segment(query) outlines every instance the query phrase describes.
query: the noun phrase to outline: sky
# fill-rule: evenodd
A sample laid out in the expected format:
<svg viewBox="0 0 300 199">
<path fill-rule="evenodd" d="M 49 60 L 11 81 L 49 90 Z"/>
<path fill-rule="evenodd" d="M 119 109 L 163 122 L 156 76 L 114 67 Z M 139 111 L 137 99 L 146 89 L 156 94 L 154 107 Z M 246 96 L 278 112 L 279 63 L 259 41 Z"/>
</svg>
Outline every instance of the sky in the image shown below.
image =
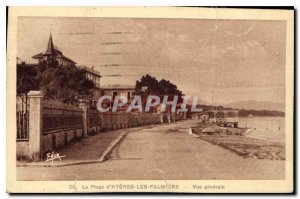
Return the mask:
<svg viewBox="0 0 300 199">
<path fill-rule="evenodd" d="M 159 79 L 166 79 L 177 85 L 184 94 L 199 97 L 200 101 L 211 103 L 213 98 L 214 104 L 225 104 L 246 100 L 267 101 L 285 103 L 285 63 L 286 21 L 245 20 L 169 19 L 115 18 L 80 18 L 36 17 L 19 17 L 18 25 L 17 57 L 27 61 L 34 55 L 46 50 L 49 34 L 51 29 L 54 45 L 58 47 L 65 55 L 81 65 L 92 66 L 102 74 L 101 85 L 118 84 L 135 85 L 136 80 L 140 79 L 142 75 L 149 74 Z"/>
</svg>

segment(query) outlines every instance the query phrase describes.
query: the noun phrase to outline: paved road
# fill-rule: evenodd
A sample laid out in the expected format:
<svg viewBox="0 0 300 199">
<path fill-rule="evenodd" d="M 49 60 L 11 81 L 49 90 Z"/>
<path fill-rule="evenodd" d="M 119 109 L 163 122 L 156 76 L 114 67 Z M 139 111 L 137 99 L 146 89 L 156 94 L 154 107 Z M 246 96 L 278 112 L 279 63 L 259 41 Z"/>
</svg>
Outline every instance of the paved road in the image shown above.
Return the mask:
<svg viewBox="0 0 300 199">
<path fill-rule="evenodd" d="M 19 180 L 119 180 L 160 180 L 164 179 L 175 180 L 226 179 L 284 179 L 284 161 L 249 159 L 245 159 L 227 150 L 194 137 L 187 133 L 188 128 L 195 125 L 195 121 L 185 121 L 179 123 L 156 126 L 151 126 L 141 130 L 130 132 L 120 145 L 113 151 L 109 160 L 103 163 L 52 168 L 32 167 L 17 167 L 17 175 Z"/>
</svg>

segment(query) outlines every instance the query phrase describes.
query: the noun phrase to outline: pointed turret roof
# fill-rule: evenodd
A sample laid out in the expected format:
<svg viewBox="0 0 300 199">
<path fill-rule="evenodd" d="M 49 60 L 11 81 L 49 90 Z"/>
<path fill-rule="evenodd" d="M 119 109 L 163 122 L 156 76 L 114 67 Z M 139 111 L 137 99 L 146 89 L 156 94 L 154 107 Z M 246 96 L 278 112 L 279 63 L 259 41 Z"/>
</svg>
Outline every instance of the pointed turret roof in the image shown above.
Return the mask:
<svg viewBox="0 0 300 199">
<path fill-rule="evenodd" d="M 45 52 L 42 52 L 36 55 L 32 56 L 32 58 L 37 59 L 42 59 L 46 56 L 53 55 L 57 58 L 63 59 L 64 60 L 70 62 L 70 63 L 75 65 L 77 63 L 75 62 L 69 58 L 63 55 L 63 53 L 59 50 L 55 48 L 53 43 L 51 31 L 50 29 L 50 34 L 48 42 L 47 48 Z"/>
<path fill-rule="evenodd" d="M 53 44 L 52 35 L 50 31 L 50 35 L 47 48 L 45 52 L 44 51 L 44 55 L 56 55 L 56 51 Z"/>
</svg>

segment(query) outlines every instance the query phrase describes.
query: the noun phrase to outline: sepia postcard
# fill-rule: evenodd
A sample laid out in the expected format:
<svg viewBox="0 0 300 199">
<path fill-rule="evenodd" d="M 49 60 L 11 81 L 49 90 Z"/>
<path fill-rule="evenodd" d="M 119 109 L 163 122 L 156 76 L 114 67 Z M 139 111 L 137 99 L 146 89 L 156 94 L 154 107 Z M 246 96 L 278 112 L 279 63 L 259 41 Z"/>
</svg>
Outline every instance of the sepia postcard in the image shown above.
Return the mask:
<svg viewBox="0 0 300 199">
<path fill-rule="evenodd" d="M 12 193 L 120 193 L 146 193 L 150 192 L 163 193 L 294 193 L 294 185 L 294 12 L 291 8 L 283 9 L 203 8 L 196 7 L 8 7 L 7 57 L 7 192 Z"/>
</svg>

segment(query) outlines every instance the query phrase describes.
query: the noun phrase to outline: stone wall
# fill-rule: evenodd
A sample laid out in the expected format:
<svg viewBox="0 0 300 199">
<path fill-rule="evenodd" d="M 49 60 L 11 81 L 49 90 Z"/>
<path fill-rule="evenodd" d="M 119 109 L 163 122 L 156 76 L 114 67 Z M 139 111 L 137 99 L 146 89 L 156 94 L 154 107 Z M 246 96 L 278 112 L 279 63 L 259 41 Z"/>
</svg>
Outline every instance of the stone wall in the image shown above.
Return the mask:
<svg viewBox="0 0 300 199">
<path fill-rule="evenodd" d="M 70 142 L 83 138 L 84 134 L 82 129 L 74 129 L 70 130 L 60 130 L 53 132 L 49 132 L 43 135 L 42 146 L 42 154 L 45 155 L 46 153 L 54 151 L 59 148 L 66 145 Z"/>
<path fill-rule="evenodd" d="M 17 159 L 28 159 L 29 149 L 29 141 L 27 140 L 18 140 L 16 143 L 16 153 Z"/>
</svg>

